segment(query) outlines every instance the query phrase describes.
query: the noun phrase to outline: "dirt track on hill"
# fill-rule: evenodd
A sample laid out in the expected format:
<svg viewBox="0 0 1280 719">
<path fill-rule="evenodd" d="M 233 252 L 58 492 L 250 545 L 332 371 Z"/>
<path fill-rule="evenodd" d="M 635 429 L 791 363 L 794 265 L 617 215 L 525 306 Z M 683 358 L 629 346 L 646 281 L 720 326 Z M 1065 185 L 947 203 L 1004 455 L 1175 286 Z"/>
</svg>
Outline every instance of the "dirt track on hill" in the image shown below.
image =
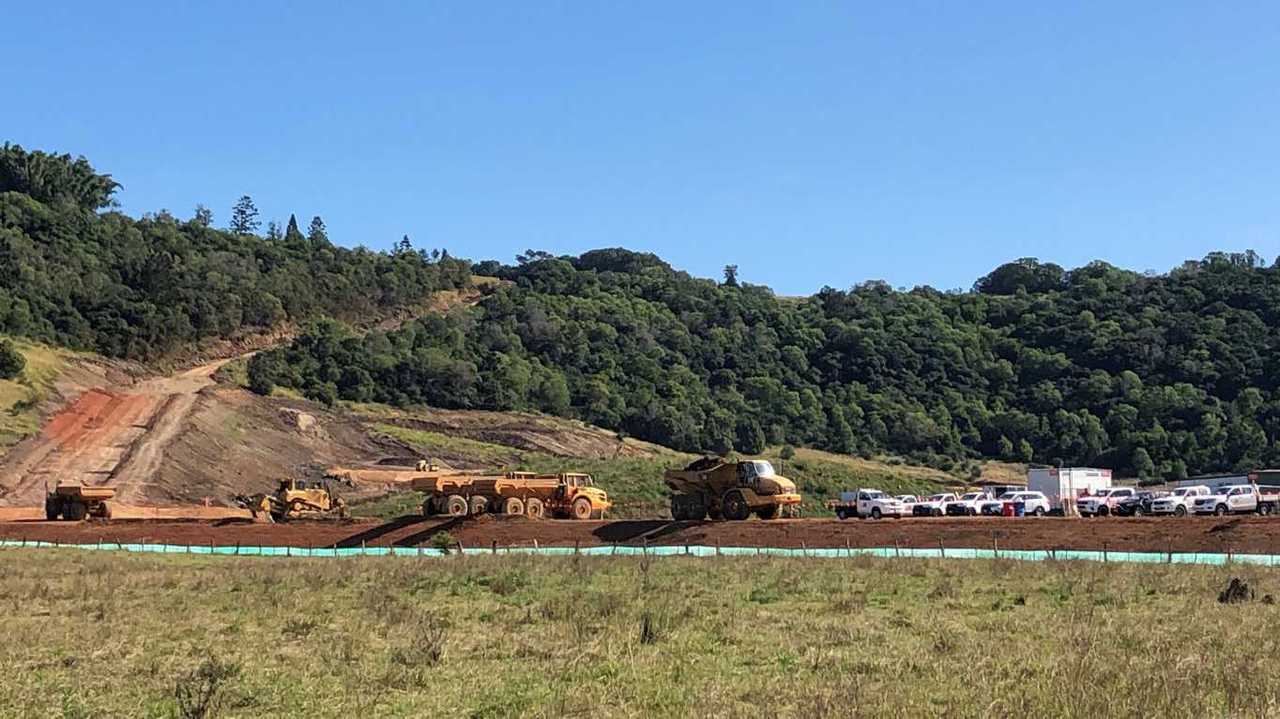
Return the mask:
<svg viewBox="0 0 1280 719">
<path fill-rule="evenodd" d="M 436 532 L 447 531 L 467 547 L 514 546 L 584 546 L 618 544 L 796 547 L 904 547 L 991 548 L 994 541 L 1002 549 L 1108 549 L 1118 551 L 1280 553 L 1280 519 L 1255 517 L 1164 519 L 1004 519 L 1000 518 L 916 519 L 873 521 L 818 519 L 730 522 L 674 522 L 665 520 L 579 521 L 512 518 L 447 519 L 408 516 L 387 522 L 374 520 L 304 521 L 275 525 L 233 520 L 207 521 L 90 521 L 78 523 L 31 521 L 0 522 L 0 538 L 80 543 L 106 541 L 190 544 L 293 546 L 427 546 Z"/>
</svg>

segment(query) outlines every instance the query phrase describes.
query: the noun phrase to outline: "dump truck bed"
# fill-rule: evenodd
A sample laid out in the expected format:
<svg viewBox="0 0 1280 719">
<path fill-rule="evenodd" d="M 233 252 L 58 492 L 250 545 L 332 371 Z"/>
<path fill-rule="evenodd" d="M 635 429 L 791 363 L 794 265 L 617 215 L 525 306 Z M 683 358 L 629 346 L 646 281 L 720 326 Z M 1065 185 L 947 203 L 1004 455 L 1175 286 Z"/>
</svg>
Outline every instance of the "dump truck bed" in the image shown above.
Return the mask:
<svg viewBox="0 0 1280 719">
<path fill-rule="evenodd" d="M 62 496 L 75 497 L 85 500 L 93 500 L 102 501 L 114 498 L 115 489 L 113 487 L 97 486 L 67 485 L 60 485 L 55 488 L 55 493 Z"/>
</svg>

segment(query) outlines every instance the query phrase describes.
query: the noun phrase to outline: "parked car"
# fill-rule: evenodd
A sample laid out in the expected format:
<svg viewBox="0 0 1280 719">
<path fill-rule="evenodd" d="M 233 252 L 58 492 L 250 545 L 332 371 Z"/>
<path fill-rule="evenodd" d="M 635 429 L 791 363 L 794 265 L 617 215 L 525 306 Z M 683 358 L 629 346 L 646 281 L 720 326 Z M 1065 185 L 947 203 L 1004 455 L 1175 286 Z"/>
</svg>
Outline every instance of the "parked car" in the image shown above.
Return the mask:
<svg viewBox="0 0 1280 719">
<path fill-rule="evenodd" d="M 1195 485 L 1175 489 L 1169 495 L 1158 497 L 1152 501 L 1149 512 L 1154 515 L 1172 515 L 1181 517 L 1191 513 L 1195 498 L 1211 495 L 1211 491 L 1207 485 Z"/>
<path fill-rule="evenodd" d="M 963 493 L 958 499 L 943 504 L 944 513 L 948 516 L 976 516 L 979 512 L 979 506 L 981 502 L 991 499 L 990 495 L 983 491 Z"/>
<path fill-rule="evenodd" d="M 916 504 L 919 500 L 916 495 L 905 494 L 903 495 L 898 495 L 894 498 L 907 505 L 908 514 L 911 512 L 912 505 Z"/>
<path fill-rule="evenodd" d="M 840 500 L 829 504 L 839 519 L 845 519 L 852 517 L 857 517 L 878 519 L 885 516 L 901 517 L 906 515 L 909 511 L 904 503 L 897 498 L 890 496 L 879 490 L 863 488 L 853 492 L 842 492 Z"/>
<path fill-rule="evenodd" d="M 955 501 L 959 498 L 953 493 L 938 493 L 918 502 L 912 506 L 912 514 L 915 516 L 943 516 L 944 512 L 944 505 L 949 502 Z"/>
<path fill-rule="evenodd" d="M 1106 516 L 1112 514 L 1112 510 L 1121 500 L 1133 496 L 1136 492 L 1132 487 L 1112 487 L 1099 489 L 1093 494 L 1078 498 L 1076 504 L 1077 510 L 1081 517 Z"/>
<path fill-rule="evenodd" d="M 1116 516 L 1141 516 L 1151 514 L 1152 504 L 1157 497 L 1156 493 L 1149 491 L 1139 491 L 1132 496 L 1121 500 L 1111 509 Z"/>
<path fill-rule="evenodd" d="M 1050 501 L 1043 493 L 1034 491 L 1015 491 L 1006 493 L 995 499 L 985 501 L 981 503 L 979 510 L 981 514 L 991 516 L 1002 516 L 1005 502 L 1023 503 L 1025 515 L 1045 516 L 1050 510 Z"/>
<path fill-rule="evenodd" d="M 1194 513 L 1199 515 L 1212 514 L 1217 515 L 1255 513 L 1266 515 L 1274 512 L 1280 499 L 1280 494 L 1267 492 L 1253 484 L 1221 486 L 1214 494 L 1195 498 L 1193 508 Z M 1273 488 L 1266 488 L 1273 492 Z"/>
</svg>

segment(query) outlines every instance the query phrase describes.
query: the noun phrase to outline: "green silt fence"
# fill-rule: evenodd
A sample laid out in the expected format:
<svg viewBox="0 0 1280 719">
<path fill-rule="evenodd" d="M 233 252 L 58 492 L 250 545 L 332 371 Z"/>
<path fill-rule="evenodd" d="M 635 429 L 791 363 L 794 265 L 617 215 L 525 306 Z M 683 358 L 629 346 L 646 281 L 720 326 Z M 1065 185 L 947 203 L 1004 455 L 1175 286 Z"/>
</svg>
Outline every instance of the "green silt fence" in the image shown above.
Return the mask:
<svg viewBox="0 0 1280 719">
<path fill-rule="evenodd" d="M 857 556 L 869 556 L 885 558 L 1008 559 L 1023 561 L 1079 561 L 1221 565 L 1233 562 L 1269 566 L 1280 564 L 1280 555 L 1251 554 L 1101 551 L 1097 550 L 1009 550 L 964 548 L 909 548 L 887 547 L 835 548 L 719 547 L 699 545 L 657 546 L 526 547 L 468 548 L 447 552 L 431 547 L 366 547 L 316 548 L 308 547 L 147 544 L 106 542 L 85 544 L 64 544 L 42 541 L 0 540 L 0 548 L 47 548 L 144 553 L 232 556 L 323 558 L 378 556 L 433 558 L 460 553 L 467 555 L 536 555 L 559 556 L 578 554 L 590 556 L 687 556 L 708 557 L 759 556 L 833 559 Z"/>
</svg>

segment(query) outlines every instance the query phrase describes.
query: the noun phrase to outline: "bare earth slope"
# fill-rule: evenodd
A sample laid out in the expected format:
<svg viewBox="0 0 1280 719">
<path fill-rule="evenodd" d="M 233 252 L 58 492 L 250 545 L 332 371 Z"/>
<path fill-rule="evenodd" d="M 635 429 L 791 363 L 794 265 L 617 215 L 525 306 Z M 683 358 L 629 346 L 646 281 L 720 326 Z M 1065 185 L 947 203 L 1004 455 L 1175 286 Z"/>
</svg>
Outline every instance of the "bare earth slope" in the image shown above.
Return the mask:
<svg viewBox="0 0 1280 719">
<path fill-rule="evenodd" d="M 205 502 L 227 504 L 235 494 L 268 490 L 278 477 L 319 473 L 327 464 L 359 461 L 388 452 L 406 452 L 389 437 L 371 438 L 359 422 L 338 419 L 306 402 L 301 410 L 289 407 L 287 401 L 264 399 L 238 389 L 218 388 L 213 375 L 227 363 L 249 357 L 257 350 L 288 339 L 292 333 L 284 331 L 209 344 L 193 350 L 187 359 L 198 364 L 168 375 L 138 381 L 111 362 L 84 360 L 68 368 L 41 432 L 18 443 L 0 461 L 0 506 L 40 506 L 46 487 L 64 481 L 116 487 L 119 503 L 136 505 Z M 413 311 L 441 312 L 480 300 L 483 281 L 468 289 L 443 293 Z M 408 310 L 383 322 L 389 328 L 412 316 Z"/>
</svg>

